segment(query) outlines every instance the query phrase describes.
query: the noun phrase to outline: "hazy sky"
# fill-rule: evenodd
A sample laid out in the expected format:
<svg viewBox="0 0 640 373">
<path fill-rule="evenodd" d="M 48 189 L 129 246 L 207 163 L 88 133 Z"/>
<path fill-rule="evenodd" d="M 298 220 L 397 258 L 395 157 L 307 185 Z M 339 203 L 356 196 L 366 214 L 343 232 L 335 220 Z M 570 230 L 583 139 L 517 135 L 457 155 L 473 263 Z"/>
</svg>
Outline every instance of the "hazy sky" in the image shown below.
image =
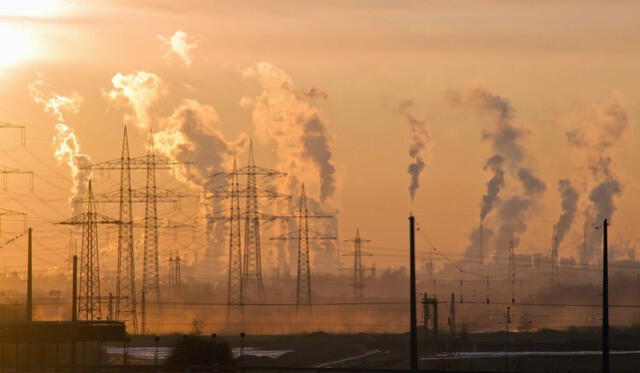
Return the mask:
<svg viewBox="0 0 640 373">
<path fill-rule="evenodd" d="M 119 157 L 122 123 L 134 114 L 123 99 L 109 100 L 115 74 L 150 73 L 158 76 L 162 93 L 145 111 L 154 128 L 162 129 L 185 98 L 216 109 L 215 131 L 234 147 L 242 148 L 243 133 L 256 139 L 256 157 L 260 164 L 272 167 L 285 165 L 282 149 L 300 148 L 259 115 L 320 117 L 331 156 L 327 163 L 335 167 L 335 202 L 326 202 L 339 210 L 340 240 L 351 237 L 357 227 L 369 239 L 377 266 L 403 264 L 409 210 L 414 211 L 422 230 L 437 248 L 454 259 L 460 258 L 469 242 L 468 235 L 479 220 L 480 204 L 492 172 L 482 168 L 493 153 L 490 141 L 482 141 L 482 132 L 495 126 L 493 118 L 467 104 L 451 105 L 451 96 L 479 87 L 512 105 L 512 125 L 524 131 L 519 141 L 526 155 L 523 161 L 546 185 L 546 191 L 525 214 L 526 231 L 520 236 L 519 252 L 548 251 L 552 228 L 561 212 L 557 180 L 570 177 L 580 191 L 580 207 L 560 256 L 576 255 L 584 221 L 583 209 L 596 182 L 586 164 L 598 150 L 571 147 L 566 132 L 599 124 L 610 105 L 618 105 L 628 116 L 628 127 L 603 155 L 611 158 L 611 170 L 623 188 L 613 201 L 617 209 L 613 217 L 612 237 L 635 244 L 640 195 L 636 121 L 640 112 L 640 22 L 640 3 L 633 1 L 404 1 L 392 0 L 302 2 L 298 1 L 117 1 L 26 0 L 0 7 L 0 121 L 27 125 L 27 145 L 22 149 L 17 130 L 0 129 L 0 166 L 27 168 L 36 173 L 33 195 L 21 176 L 8 176 L 8 193 L 3 192 L 0 207 L 27 212 L 43 248 L 36 251 L 38 268 L 64 267 L 69 229 L 49 224 L 71 215 L 68 200 L 72 184 L 69 167 L 54 158 L 57 117 L 34 99 L 33 83 L 39 81 L 42 96 L 49 100 L 53 93 L 78 100 L 62 109 L 65 123 L 75 132 L 81 150 L 96 162 Z M 413 205 L 408 197 L 410 127 L 396 107 L 412 99 L 411 116 L 424 123 L 431 142 L 423 156 L 427 161 Z M 303 167 L 306 171 L 300 177 L 314 198 L 320 198 L 320 169 Z M 194 219 L 197 209 L 187 202 L 182 212 L 163 206 L 163 213 L 176 219 Z M 132 153 L 144 152 L 145 130 L 130 129 Z M 22 269 L 20 246 L 10 245 L 7 268 Z M 117 187 L 117 174 L 95 182 L 101 192 Z M 271 76 L 272 71 L 254 71 L 261 61 L 286 76 Z M 176 188 L 181 183 L 164 175 L 160 184 Z M 170 246 L 181 247 L 186 243 L 178 241 L 164 246 L 165 255 Z M 16 234 L 3 231 L 3 242 Z M 427 242 L 421 234 L 419 244 L 426 250 Z M 280 82 L 271 86 L 266 76 Z M 268 101 L 260 113 L 260 102 Z"/>
</svg>

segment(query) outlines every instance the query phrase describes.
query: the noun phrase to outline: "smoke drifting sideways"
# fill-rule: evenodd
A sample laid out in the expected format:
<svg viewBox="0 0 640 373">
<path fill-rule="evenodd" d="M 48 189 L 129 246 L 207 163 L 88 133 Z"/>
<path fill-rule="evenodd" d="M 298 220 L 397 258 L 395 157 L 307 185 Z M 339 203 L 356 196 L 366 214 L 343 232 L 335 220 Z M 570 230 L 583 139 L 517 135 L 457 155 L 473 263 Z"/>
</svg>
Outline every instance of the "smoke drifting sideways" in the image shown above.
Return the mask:
<svg viewBox="0 0 640 373">
<path fill-rule="evenodd" d="M 191 53 L 192 49 L 197 48 L 197 43 L 191 39 L 187 33 L 181 30 L 177 30 L 173 35 L 166 37 L 158 34 L 158 38 L 163 43 L 163 47 L 166 51 L 164 57 L 165 59 L 169 59 L 175 54 L 184 64 L 187 67 L 191 67 L 193 60 Z"/>
<path fill-rule="evenodd" d="M 249 137 L 243 133 L 234 141 L 228 141 L 218 128 L 220 118 L 215 108 L 192 99 L 184 99 L 168 118 L 157 118 L 152 111 L 157 100 L 170 93 L 167 86 L 159 76 L 153 73 L 140 71 L 129 75 L 117 74 L 112 79 L 113 89 L 104 94 L 110 101 L 117 104 L 126 104 L 132 111 L 125 114 L 125 122 L 134 124 L 140 131 L 153 129 L 155 151 L 171 160 L 180 164 L 172 168 L 171 172 L 176 179 L 201 193 L 200 206 L 201 214 L 208 215 L 215 213 L 221 216 L 222 204 L 218 199 L 206 200 L 206 192 L 210 187 L 211 177 L 213 173 L 229 169 L 234 156 L 245 148 Z M 224 240 L 222 232 L 215 233 L 216 229 L 212 224 L 206 224 L 208 252 L 219 250 Z"/>
<path fill-rule="evenodd" d="M 493 126 L 481 132 L 483 140 L 490 142 L 493 153 L 485 163 L 484 169 L 491 172 L 492 176 L 486 185 L 486 191 L 482 198 L 480 206 L 480 224 L 485 225 L 481 236 L 479 228 L 473 228 L 469 236 L 470 242 L 466 250 L 466 259 L 477 259 L 481 255 L 479 250 L 485 247 L 485 243 L 491 243 L 495 250 L 495 257 L 497 261 L 505 260 L 510 241 L 517 247 L 520 237 L 527 230 L 527 221 L 530 217 L 531 210 L 538 204 L 546 189 L 546 184 L 535 175 L 535 171 L 527 165 L 531 162 L 523 142 L 529 132 L 513 125 L 514 111 L 508 100 L 478 85 L 471 85 L 462 92 L 454 91 L 447 92 L 451 105 L 467 107 L 492 120 Z"/>
<path fill-rule="evenodd" d="M 599 246 L 599 233 L 593 229 L 606 218 L 611 220 L 617 209 L 616 201 L 623 194 L 624 186 L 615 174 L 613 160 L 615 147 L 621 142 L 630 125 L 629 117 L 626 109 L 620 104 L 616 102 L 610 102 L 597 108 L 591 118 L 583 122 L 581 126 L 567 133 L 567 139 L 570 145 L 583 156 L 581 167 L 586 172 L 588 201 L 584 205 L 582 213 L 584 220 L 583 226 L 585 239 L 580 256 L 580 263 L 584 265 L 588 264 L 594 259 Z"/>
<path fill-rule="evenodd" d="M 337 172 L 332 147 L 332 140 L 328 126 L 320 111 L 314 104 L 314 100 L 328 98 L 327 94 L 316 87 L 306 91 L 298 89 L 289 75 L 278 67 L 268 62 L 260 62 L 242 71 L 245 77 L 256 80 L 260 84 L 262 91 L 255 97 L 242 97 L 241 105 L 253 108 L 252 117 L 258 140 L 276 145 L 273 152 L 276 159 L 276 167 L 287 173 L 285 184 L 281 186 L 283 193 L 299 196 L 301 184 L 305 184 L 311 209 L 320 208 L 322 212 L 337 215 L 339 210 L 336 202 Z M 321 246 L 316 252 L 315 265 L 321 268 L 335 263 L 337 250 L 333 241 L 322 241 Z M 326 235 L 337 236 L 337 219 L 323 219 L 323 222 L 313 223 L 323 225 L 322 230 Z M 285 258 L 280 255 L 279 263 L 286 266 Z M 295 212 L 295 203 L 288 207 L 290 211 Z"/>
<path fill-rule="evenodd" d="M 425 121 L 417 119 L 412 113 L 412 109 L 415 105 L 414 100 L 407 100 L 402 102 L 394 108 L 394 112 L 402 117 L 406 120 L 410 130 L 409 145 L 409 154 L 411 161 L 406 170 L 410 176 L 409 193 L 411 201 L 413 202 L 417 191 L 420 185 L 420 175 L 424 169 L 429 158 L 433 145 L 431 136 L 426 127 Z"/>
<path fill-rule="evenodd" d="M 44 111 L 52 115 L 58 121 L 54 126 L 55 133 L 52 142 L 54 149 L 54 157 L 60 163 L 64 163 L 69 167 L 72 181 L 71 194 L 69 200 L 72 215 L 79 215 L 82 211 L 82 204 L 87 183 L 91 177 L 91 168 L 93 161 L 89 155 L 81 153 L 79 141 L 72 127 L 65 123 L 64 113 L 78 114 L 82 101 L 80 94 L 74 92 L 69 97 L 48 91 L 47 85 L 42 79 L 38 79 L 28 86 L 31 97 L 35 102 L 43 105 Z"/>
</svg>

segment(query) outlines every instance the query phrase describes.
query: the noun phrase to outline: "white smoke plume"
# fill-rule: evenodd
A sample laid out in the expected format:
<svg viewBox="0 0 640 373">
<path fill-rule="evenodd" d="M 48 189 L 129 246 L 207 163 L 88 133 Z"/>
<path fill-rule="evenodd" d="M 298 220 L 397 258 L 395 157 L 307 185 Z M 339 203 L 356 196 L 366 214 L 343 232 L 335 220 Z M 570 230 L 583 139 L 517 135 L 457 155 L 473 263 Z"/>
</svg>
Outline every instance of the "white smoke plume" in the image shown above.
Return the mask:
<svg viewBox="0 0 640 373">
<path fill-rule="evenodd" d="M 170 159 L 187 164 L 176 167 L 173 171 L 175 177 L 180 181 L 199 191 L 204 195 L 210 187 L 211 175 L 216 172 L 229 171 L 234 157 L 245 148 L 249 137 L 243 133 L 234 141 L 228 141 L 217 127 L 220 121 L 219 115 L 212 106 L 202 104 L 194 100 L 186 99 L 176 108 L 171 116 L 161 121 L 160 130 L 155 132 L 154 137 L 156 150 Z M 223 222 L 214 223 L 209 221 L 206 225 L 206 233 L 207 247 L 205 253 L 206 259 L 214 261 L 225 253 L 225 229 L 227 225 Z M 227 215 L 226 202 L 214 197 L 209 203 L 201 198 L 200 207 L 202 215 Z"/>
<path fill-rule="evenodd" d="M 210 181 L 212 173 L 230 169 L 233 157 L 248 144 L 248 136 L 243 134 L 233 142 L 228 141 L 217 127 L 220 119 L 215 109 L 211 106 L 202 104 L 194 100 L 185 99 L 175 110 L 172 115 L 161 122 L 160 129 L 154 133 L 155 147 L 157 151 L 173 160 L 192 164 L 179 166 L 176 170 L 177 179 L 194 188 L 203 189 Z"/>
<path fill-rule="evenodd" d="M 468 87 L 463 93 L 449 92 L 449 98 L 452 104 L 470 107 L 492 120 L 493 124 L 492 128 L 483 130 L 482 135 L 483 140 L 489 141 L 494 153 L 485 164 L 485 170 L 490 170 L 493 175 L 487 185 L 487 191 L 483 196 L 480 213 L 480 222 L 484 222 L 491 212 L 497 209 L 495 216 L 496 231 L 494 242 L 496 259 L 500 260 L 506 258 L 506 252 L 511 241 L 517 246 L 520 237 L 526 230 L 530 211 L 537 203 L 546 190 L 546 184 L 536 176 L 534 171 L 526 165 L 529 161 L 523 142 L 528 132 L 522 128 L 516 127 L 513 123 L 514 113 L 511 104 L 504 98 L 491 92 L 480 86 L 476 85 Z M 505 199 L 499 198 L 505 186 L 509 186 L 511 196 Z M 468 247 L 478 247 L 477 243 L 471 243 Z"/>
<path fill-rule="evenodd" d="M 163 42 L 163 46 L 166 51 L 165 58 L 170 59 L 173 54 L 174 54 L 189 68 L 193 62 L 193 58 L 191 54 L 191 50 L 197 48 L 197 44 L 186 32 L 179 30 L 172 35 L 167 37 L 160 35 L 157 37 Z"/>
<path fill-rule="evenodd" d="M 599 244 L 599 234 L 593 228 L 606 218 L 611 219 L 617 209 L 616 202 L 625 188 L 613 171 L 613 150 L 622 140 L 630 125 L 629 117 L 626 109 L 620 104 L 616 102 L 611 102 L 598 107 L 592 118 L 588 119 L 579 127 L 567 133 L 567 138 L 570 145 L 581 152 L 584 169 L 588 170 L 588 184 L 591 188 L 588 192 L 589 201 L 585 206 L 583 211 L 584 221 L 584 229 L 586 240 L 583 244 L 583 250 L 580 254 L 580 262 L 587 265 L 593 260 Z"/>
<path fill-rule="evenodd" d="M 428 162 L 432 146 L 433 146 L 431 136 L 426 127 L 426 122 L 418 119 L 412 114 L 412 109 L 415 105 L 414 100 L 406 100 L 395 107 L 394 112 L 402 117 L 406 120 L 410 130 L 409 149 L 409 154 L 411 162 L 406 170 L 410 176 L 409 194 L 412 202 L 417 191 L 420 185 L 420 175 Z"/>
<path fill-rule="evenodd" d="M 301 182 L 306 184 L 310 206 L 315 199 L 323 211 L 337 214 L 336 195 L 336 168 L 333 157 L 332 141 L 328 127 L 320 111 L 313 104 L 313 99 L 328 98 L 327 94 L 315 88 L 305 91 L 298 89 L 289 75 L 273 64 L 266 62 L 260 62 L 244 70 L 244 76 L 258 81 L 262 89 L 261 93 L 255 98 L 242 98 L 241 103 L 246 106 L 253 106 L 252 116 L 258 138 L 262 141 L 275 144 L 274 154 L 276 158 L 278 168 L 288 173 L 285 192 L 294 196 L 299 194 Z M 336 251 L 334 242 L 323 241 L 323 247 L 317 255 L 316 264 L 323 266 L 335 260 Z M 325 228 L 325 234 L 337 235 L 337 225 L 334 218 Z M 318 189 L 311 188 L 318 185 Z"/>
<path fill-rule="evenodd" d="M 88 168 L 94 163 L 89 155 L 81 153 L 79 142 L 72 127 L 65 123 L 64 112 L 74 114 L 78 113 L 82 102 L 82 98 L 79 94 L 74 92 L 69 96 L 64 96 L 48 91 L 46 84 L 43 80 L 39 79 L 29 85 L 30 94 L 33 100 L 38 103 L 43 105 L 45 112 L 53 115 L 58 122 L 54 126 L 55 133 L 52 142 L 54 149 L 54 157 L 60 163 L 65 163 L 70 169 L 72 184 L 71 193 L 69 201 L 73 216 L 82 212 L 82 202 L 84 198 L 84 192 L 89 179 L 91 178 L 91 170 Z"/>
<path fill-rule="evenodd" d="M 155 74 L 142 71 L 139 71 L 132 74 L 124 75 L 118 72 L 112 79 L 113 89 L 104 93 L 105 97 L 114 103 L 129 106 L 133 112 L 125 114 L 125 123 L 134 125 L 139 129 L 150 129 L 152 122 L 152 118 L 150 110 L 154 103 L 160 98 L 167 94 L 168 90 L 162 79 Z"/>
</svg>

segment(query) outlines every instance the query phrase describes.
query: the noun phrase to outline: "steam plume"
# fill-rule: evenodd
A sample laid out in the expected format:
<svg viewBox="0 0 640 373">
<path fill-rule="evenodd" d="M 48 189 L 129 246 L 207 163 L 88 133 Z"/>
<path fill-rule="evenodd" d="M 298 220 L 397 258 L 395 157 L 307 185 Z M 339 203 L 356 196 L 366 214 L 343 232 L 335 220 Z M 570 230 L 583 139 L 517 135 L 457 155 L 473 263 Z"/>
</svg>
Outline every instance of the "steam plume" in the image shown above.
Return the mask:
<svg viewBox="0 0 640 373">
<path fill-rule="evenodd" d="M 228 141 L 218 129 L 220 119 L 215 109 L 211 106 L 202 104 L 194 100 L 186 99 L 176 108 L 171 116 L 161 122 L 161 129 L 154 134 L 156 150 L 174 161 L 191 164 L 178 166 L 172 171 L 177 179 L 204 194 L 209 188 L 210 176 L 215 172 L 223 171 L 228 169 L 233 157 L 248 142 L 245 134 L 240 135 L 236 141 L 232 142 Z M 225 234 L 224 229 L 226 225 L 222 223 L 216 224 L 209 222 L 206 226 L 207 249 L 204 254 L 214 261 L 224 253 Z M 218 198 L 213 198 L 211 202 L 201 199 L 200 208 L 203 214 L 221 215 L 221 211 L 225 208 L 223 202 Z"/>
<path fill-rule="evenodd" d="M 426 123 L 418 119 L 412 114 L 411 110 L 415 103 L 413 100 L 408 100 L 401 103 L 395 108 L 395 112 L 406 120 L 409 126 L 410 132 L 409 155 L 412 160 L 407 169 L 410 176 L 409 194 L 412 202 L 414 200 L 416 192 L 420 186 L 419 179 L 420 175 L 424 169 L 428 160 L 427 153 L 432 145 L 431 137 L 426 127 Z"/>
<path fill-rule="evenodd" d="M 480 212 L 480 222 L 484 222 L 492 211 L 497 210 L 495 217 L 497 226 L 495 238 L 496 258 L 504 258 L 510 241 L 518 243 L 520 235 L 526 231 L 529 212 L 537 203 L 546 190 L 545 184 L 526 163 L 528 159 L 523 143 L 528 131 L 513 125 L 514 112 L 511 104 L 504 98 L 491 92 L 480 86 L 474 84 L 461 93 L 455 92 L 449 92 L 449 98 L 452 104 L 467 106 L 471 108 L 492 120 L 494 124 L 491 129 L 482 130 L 482 139 L 490 142 L 494 154 L 489 159 L 484 168 L 491 171 L 493 175 L 487 185 L 487 191 L 483 196 Z M 503 200 L 499 198 L 505 185 L 511 185 L 510 189 L 512 195 L 508 198 Z M 520 188 L 513 187 L 513 181 L 520 185 Z M 507 175 L 512 180 L 511 184 L 507 181 Z M 469 247 L 480 246 L 473 243 Z M 471 233 L 470 238 L 476 237 Z"/>
<path fill-rule="evenodd" d="M 148 129 L 151 125 L 151 119 L 150 110 L 153 104 L 161 97 L 167 93 L 167 88 L 161 79 L 156 74 L 140 71 L 132 74 L 124 75 L 118 72 L 112 79 L 113 89 L 104 94 L 112 102 L 129 105 L 133 109 L 133 114 L 125 114 L 125 122 L 128 124 L 133 124 L 140 129 Z"/>
<path fill-rule="evenodd" d="M 570 229 L 575 217 L 576 212 L 578 205 L 579 196 L 578 192 L 571 184 L 570 179 L 562 179 L 558 181 L 558 189 L 561 195 L 562 203 L 561 201 L 562 212 L 556 224 L 556 230 L 557 244 L 559 245 L 563 240 L 565 236 Z"/>
<path fill-rule="evenodd" d="M 312 100 L 318 98 L 327 98 L 326 94 L 314 88 L 306 92 L 297 89 L 291 77 L 277 66 L 267 62 L 260 62 L 244 70 L 243 75 L 256 80 L 261 84 L 262 92 L 255 98 L 242 98 L 241 104 L 254 107 L 252 116 L 258 138 L 265 142 L 273 142 L 276 147 L 274 153 L 277 160 L 277 167 L 287 172 L 286 193 L 298 195 L 301 183 L 319 186 L 319 190 L 308 189 L 310 203 L 316 199 L 325 211 L 337 212 L 335 196 L 336 190 L 336 168 L 333 158 L 332 142 L 327 125 L 319 110 L 314 106 Z M 332 242 L 325 242 L 324 253 L 317 258 L 323 261 L 335 254 L 335 248 Z M 326 231 L 337 231 L 337 227 L 332 219 L 331 227 L 326 227 Z"/>
<path fill-rule="evenodd" d="M 613 169 L 613 149 L 622 139 L 629 126 L 629 120 L 627 110 L 622 106 L 614 101 L 599 107 L 593 118 L 584 122 L 580 127 L 567 133 L 567 137 L 569 144 L 581 151 L 583 156 L 584 166 L 589 172 L 589 183 L 592 187 L 589 193 L 589 202 L 583 210 L 584 222 L 584 230 L 586 238 L 580 260 L 582 264 L 588 264 L 594 257 L 599 239 L 597 234 L 593 230 L 593 226 L 600 223 L 606 218 L 612 218 L 617 208 L 616 199 L 620 197 L 624 189 L 623 185 L 616 176 Z"/>
<path fill-rule="evenodd" d="M 190 67 L 193 61 L 191 54 L 191 50 L 197 48 L 197 43 L 188 41 L 190 38 L 186 32 L 179 30 L 172 35 L 167 37 L 160 35 L 157 36 L 163 43 L 164 48 L 166 49 L 165 58 L 170 58 L 173 53 L 178 56 L 185 65 L 185 66 Z"/>
<path fill-rule="evenodd" d="M 192 163 L 191 165 L 182 165 L 177 168 L 176 178 L 184 183 L 199 189 L 204 188 L 210 180 L 210 176 L 215 172 L 227 169 L 233 157 L 247 142 L 248 137 L 243 133 L 235 142 L 229 142 L 217 128 L 220 119 L 215 109 L 211 106 L 202 104 L 194 100 L 186 99 L 176 108 L 171 116 L 162 122 L 161 129 L 154 134 L 156 150 L 173 160 Z"/>
<path fill-rule="evenodd" d="M 39 79 L 29 85 L 30 94 L 33 100 L 38 103 L 43 105 L 45 112 L 49 113 L 59 122 L 54 125 L 55 134 L 52 141 L 54 148 L 54 157 L 60 163 L 65 163 L 70 169 L 72 181 L 71 195 L 69 201 L 73 216 L 78 214 L 82 211 L 81 203 L 84 198 L 85 187 L 91 176 L 91 171 L 87 168 L 93 164 L 91 157 L 89 155 L 81 153 L 79 142 L 72 128 L 65 123 L 64 114 L 66 112 L 76 114 L 79 110 L 83 98 L 77 93 L 72 93 L 69 97 L 46 91 L 46 85 L 43 80 Z"/>
</svg>

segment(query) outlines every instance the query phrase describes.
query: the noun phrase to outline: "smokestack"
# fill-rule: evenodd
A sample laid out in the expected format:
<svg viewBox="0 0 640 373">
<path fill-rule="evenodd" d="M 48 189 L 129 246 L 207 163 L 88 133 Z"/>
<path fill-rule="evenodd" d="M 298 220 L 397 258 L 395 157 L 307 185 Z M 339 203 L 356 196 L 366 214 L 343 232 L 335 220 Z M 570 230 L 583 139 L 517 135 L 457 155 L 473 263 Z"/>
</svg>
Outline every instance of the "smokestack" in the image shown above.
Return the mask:
<svg viewBox="0 0 640 373">
<path fill-rule="evenodd" d="M 413 371 L 417 370 L 418 366 L 417 359 L 417 320 L 416 297 L 416 284 L 415 261 L 415 219 L 413 215 L 410 215 L 409 219 L 410 237 L 410 314 L 410 369 Z"/>
<path fill-rule="evenodd" d="M 73 265 L 72 288 L 72 313 L 71 318 L 74 323 L 77 321 L 77 316 L 78 312 L 77 301 L 78 296 L 77 285 L 77 265 L 78 259 L 77 255 L 73 255 Z"/>
<path fill-rule="evenodd" d="M 610 357 L 609 344 L 609 317 L 608 280 L 608 220 L 604 218 L 602 229 L 603 227 L 603 307 L 602 314 L 603 312 L 602 337 L 602 373 L 609 373 L 610 369 L 609 364 Z"/>
<path fill-rule="evenodd" d="M 483 224 L 481 220 L 479 228 L 479 237 L 480 235 L 479 242 L 480 246 L 479 253 L 480 264 L 484 264 L 484 243 Z"/>
</svg>

